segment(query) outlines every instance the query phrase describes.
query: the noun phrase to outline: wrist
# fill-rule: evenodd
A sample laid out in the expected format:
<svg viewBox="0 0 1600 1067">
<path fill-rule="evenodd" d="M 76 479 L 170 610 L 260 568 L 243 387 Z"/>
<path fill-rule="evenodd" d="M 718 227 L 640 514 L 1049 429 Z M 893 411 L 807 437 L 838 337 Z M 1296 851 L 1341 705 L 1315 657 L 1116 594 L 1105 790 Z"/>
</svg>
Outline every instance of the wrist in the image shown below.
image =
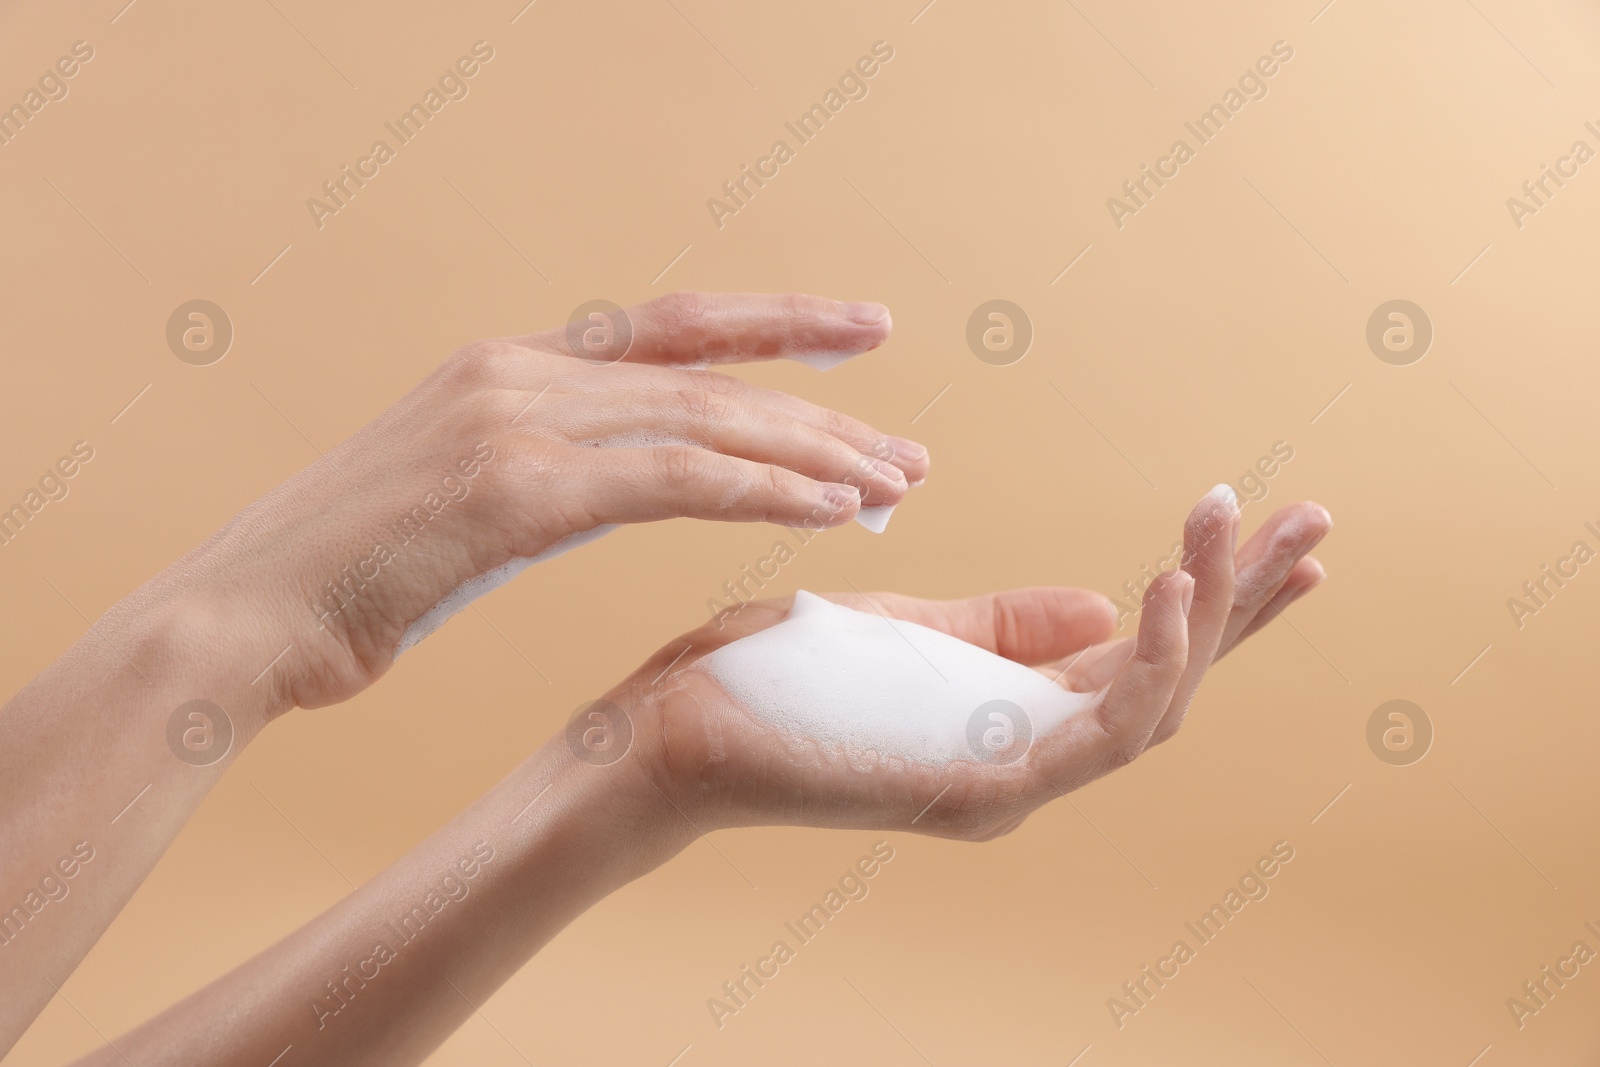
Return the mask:
<svg viewBox="0 0 1600 1067">
<path fill-rule="evenodd" d="M 635 734 L 624 752 L 613 760 L 598 759 L 583 743 L 582 718 L 577 726 L 571 722 L 534 757 L 547 765 L 537 776 L 553 786 L 545 799 L 560 791 L 562 808 L 570 814 L 569 824 L 574 833 L 584 835 L 594 848 L 596 862 L 612 869 L 618 884 L 638 878 L 666 862 L 712 828 L 691 817 L 669 794 L 652 761 L 652 747 Z M 629 715 L 632 725 L 639 717 Z"/>
<path fill-rule="evenodd" d="M 208 701 L 226 714 L 234 747 L 243 747 L 271 720 L 294 705 L 284 666 L 294 653 L 268 638 L 264 628 L 254 625 L 250 614 L 224 598 L 199 589 L 172 590 L 157 579 L 116 604 L 95 622 L 79 645 L 86 655 L 103 661 L 109 679 L 172 711 L 190 701 Z"/>
</svg>

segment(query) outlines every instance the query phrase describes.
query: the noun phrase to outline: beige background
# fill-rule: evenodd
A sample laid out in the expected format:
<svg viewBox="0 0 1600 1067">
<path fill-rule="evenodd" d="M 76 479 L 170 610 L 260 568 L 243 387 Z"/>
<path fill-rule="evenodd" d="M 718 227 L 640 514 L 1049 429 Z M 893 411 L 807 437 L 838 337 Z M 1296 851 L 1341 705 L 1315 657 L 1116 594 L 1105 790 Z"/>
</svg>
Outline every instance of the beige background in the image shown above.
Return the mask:
<svg viewBox="0 0 1600 1067">
<path fill-rule="evenodd" d="M 399 395 L 462 341 L 552 325 L 590 298 L 631 303 L 674 288 L 809 292 L 889 303 L 897 328 L 886 348 L 826 376 L 788 364 L 743 373 L 929 442 L 935 469 L 881 538 L 852 526 L 809 546 L 770 589 L 876 587 L 941 597 L 1049 581 L 1114 590 L 1165 552 L 1192 500 L 1285 440 L 1295 451 L 1246 525 L 1277 503 L 1311 496 L 1334 512 L 1326 588 L 1213 674 L 1180 738 L 984 847 L 890 834 L 898 856 L 842 916 L 718 1033 L 704 1001 L 871 846 L 874 835 L 783 830 L 724 832 L 584 915 L 445 1044 L 430 1063 L 958 1063 L 1080 1064 L 1574 1064 L 1594 1062 L 1600 966 L 1590 965 L 1519 1031 L 1505 1002 L 1600 920 L 1592 639 L 1600 582 L 1587 568 L 1519 632 L 1505 602 L 1598 520 L 1593 303 L 1600 163 L 1589 165 L 1519 231 L 1504 202 L 1600 119 L 1599 14 L 1578 0 L 1519 6 L 1507 0 L 1186 4 L 902 2 L 759 5 L 713 0 L 473 0 L 441 10 L 286 0 L 94 2 L 0 8 L 0 98 L 9 103 L 80 38 L 97 54 L 0 157 L 7 237 L 0 249 L 0 499 L 8 505 L 79 438 L 97 457 L 0 557 L 4 689 L 11 692 L 79 635 L 92 617 Z M 291 715 L 248 750 L 7 1063 L 49 1065 L 96 1047 L 291 930 L 404 852 L 659 644 L 703 618 L 706 600 L 772 544 L 768 528 L 676 524 L 625 530 L 501 590 L 459 618 L 348 707 Z M 304 203 L 479 38 L 496 51 L 470 88 L 319 232 Z M 1297 850 L 1270 890 L 1119 1031 L 1105 1004 L 1280 838 Z M 896 53 L 856 101 L 720 231 L 704 203 L 880 39 Z M 1296 58 L 1121 231 L 1104 203 L 1280 39 Z M 980 363 L 963 340 L 969 312 L 992 297 L 1024 306 L 1038 334 L 1026 359 L 1006 368 Z M 1411 367 L 1380 363 L 1363 340 L 1368 314 L 1391 297 L 1417 301 L 1437 330 L 1432 350 Z M 197 369 L 167 351 L 166 317 L 193 297 L 222 304 L 238 334 L 225 360 Z M 1395 697 L 1418 702 L 1438 735 L 1421 763 L 1390 767 L 1366 746 L 1367 716 Z"/>
</svg>

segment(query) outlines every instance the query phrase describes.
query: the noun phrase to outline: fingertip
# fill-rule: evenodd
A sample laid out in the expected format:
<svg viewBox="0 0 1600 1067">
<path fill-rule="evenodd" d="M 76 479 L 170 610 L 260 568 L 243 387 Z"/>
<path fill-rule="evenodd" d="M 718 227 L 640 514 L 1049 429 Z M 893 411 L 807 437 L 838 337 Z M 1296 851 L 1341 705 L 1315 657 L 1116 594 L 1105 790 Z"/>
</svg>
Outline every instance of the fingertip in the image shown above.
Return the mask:
<svg viewBox="0 0 1600 1067">
<path fill-rule="evenodd" d="M 884 457 L 900 469 L 907 479 L 908 488 L 917 488 L 925 482 L 931 466 L 931 457 L 928 448 L 918 442 L 899 436 L 885 435 L 876 453 L 881 456 L 886 452 Z"/>
<path fill-rule="evenodd" d="M 893 453 L 893 459 L 915 463 L 927 461 L 930 455 L 926 447 L 918 442 L 902 437 L 891 435 L 887 435 L 885 439 Z"/>
<path fill-rule="evenodd" d="M 849 321 L 858 325 L 879 327 L 886 337 L 892 327 L 892 320 L 889 308 L 884 304 L 868 301 L 841 302 L 839 306 L 841 314 Z"/>
<path fill-rule="evenodd" d="M 854 486 L 844 483 L 820 483 L 822 490 L 821 501 L 806 518 L 810 519 L 820 517 L 826 527 L 842 525 L 854 519 L 861 510 L 862 503 L 860 491 Z"/>
<path fill-rule="evenodd" d="M 1205 494 L 1192 510 L 1186 524 L 1186 537 L 1198 548 L 1207 546 L 1222 531 L 1237 524 L 1241 511 L 1236 493 L 1228 483 L 1220 483 Z"/>
<path fill-rule="evenodd" d="M 1092 594 L 1103 617 L 1104 626 L 1101 631 L 1104 635 L 1109 635 L 1115 631 L 1119 620 L 1119 612 L 1116 604 L 1110 597 L 1096 591 Z"/>
</svg>

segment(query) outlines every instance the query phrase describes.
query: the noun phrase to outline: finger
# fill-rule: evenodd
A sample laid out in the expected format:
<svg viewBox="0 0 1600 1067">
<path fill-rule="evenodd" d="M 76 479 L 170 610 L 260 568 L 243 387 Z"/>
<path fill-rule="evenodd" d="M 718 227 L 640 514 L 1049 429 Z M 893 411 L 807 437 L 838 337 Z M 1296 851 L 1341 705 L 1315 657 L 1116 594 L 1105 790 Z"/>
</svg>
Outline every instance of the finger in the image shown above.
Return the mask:
<svg viewBox="0 0 1600 1067">
<path fill-rule="evenodd" d="M 718 454 L 694 446 L 664 446 L 645 448 L 571 448 L 560 466 L 560 477 L 577 488 L 572 493 L 592 526 L 686 517 L 738 522 L 759 521 L 815 529 L 837 526 L 852 520 L 861 506 L 859 490 L 849 485 L 821 482 L 781 467 Z"/>
<path fill-rule="evenodd" d="M 1326 509 L 1314 503 L 1303 502 L 1278 510 L 1242 547 L 1236 560 L 1234 605 L 1222 637 L 1221 649 L 1231 648 L 1249 624 L 1281 588 L 1298 561 L 1320 542 L 1331 528 L 1332 521 Z"/>
<path fill-rule="evenodd" d="M 882 433 L 861 420 L 775 390 L 763 388 L 719 372 L 707 371 L 690 374 L 668 367 L 617 364 L 602 375 L 575 373 L 559 378 L 562 388 L 577 393 L 606 393 L 618 387 L 675 391 L 688 387 L 698 388 L 708 393 L 736 398 L 806 425 L 844 441 L 860 453 L 895 464 L 905 475 L 913 488 L 926 478 L 929 467 L 928 449 L 915 441 Z"/>
<path fill-rule="evenodd" d="M 702 366 L 782 358 L 798 360 L 824 369 L 883 344 L 893 327 L 888 309 L 880 303 L 844 302 L 803 294 L 747 294 L 676 292 L 593 321 L 608 339 L 607 361 L 682 366 Z M 510 340 L 531 347 L 584 356 L 581 344 L 576 352 L 569 339 L 590 326 L 581 322 L 577 329 L 562 328 Z M 631 331 L 625 354 L 617 351 L 616 334 Z"/>
<path fill-rule="evenodd" d="M 1026 820 L 1029 815 L 1025 814 L 1008 820 L 983 833 L 969 839 L 975 842 L 987 842 L 1008 835 L 1020 827 Z"/>
<path fill-rule="evenodd" d="M 1241 589 L 1248 587 L 1247 577 L 1253 569 L 1280 551 L 1284 537 L 1291 538 L 1300 533 L 1321 538 L 1331 527 L 1332 521 L 1325 507 L 1310 501 L 1303 501 L 1277 509 L 1239 546 L 1235 561 L 1235 571 Z"/>
<path fill-rule="evenodd" d="M 1057 661 L 1040 665 L 1038 669 L 1052 678 L 1056 683 L 1073 692 L 1092 693 L 1108 686 L 1134 651 L 1136 637 L 1128 636 L 1090 646 Z"/>
<path fill-rule="evenodd" d="M 1072 653 L 1107 638 L 1115 626 L 1115 611 L 1109 600 L 1099 593 L 1076 588 L 1030 587 L 953 600 L 928 600 L 889 593 L 875 593 L 865 596 L 833 595 L 828 598 L 858 610 L 880 612 L 884 615 L 936 629 L 1013 661 L 1033 665 Z"/>
<path fill-rule="evenodd" d="M 759 403 L 798 421 L 839 438 L 863 453 L 891 462 L 902 470 L 911 486 L 918 486 L 926 479 L 930 466 L 929 452 L 925 446 L 913 440 L 883 433 L 859 419 L 776 390 L 766 389 L 729 376 L 714 373 L 703 376 L 717 388 L 755 403 Z"/>
<path fill-rule="evenodd" d="M 1291 604 L 1319 585 L 1326 576 L 1324 568 L 1314 557 L 1306 556 L 1297 563 L 1280 589 L 1245 627 L 1234 641 L 1232 646 L 1218 653 L 1219 658 L 1261 628 L 1275 619 Z"/>
<path fill-rule="evenodd" d="M 928 449 L 916 441 L 883 433 L 866 423 L 849 415 L 824 407 L 779 391 L 757 386 L 727 375 L 712 372 L 695 376 L 705 386 L 765 407 L 844 441 L 862 453 L 891 462 L 902 470 L 911 486 L 917 486 L 926 478 L 930 467 Z"/>
<path fill-rule="evenodd" d="M 1188 650 L 1188 615 L 1195 586 L 1193 578 L 1180 570 L 1165 572 L 1146 590 L 1137 639 L 1116 642 L 1117 650 L 1105 653 L 1107 659 L 1122 654 L 1120 648 L 1131 648 L 1100 704 L 1085 714 L 1086 721 L 1076 729 L 1064 733 L 1061 742 L 1047 743 L 1045 759 L 1060 765 L 1052 776 L 1063 780 L 1070 773 L 1074 785 L 1080 784 L 1082 755 L 1086 746 L 1095 756 L 1102 774 L 1132 761 L 1146 748 L 1156 727 L 1162 719 L 1183 676 Z"/>
<path fill-rule="evenodd" d="M 1239 516 L 1236 494 L 1228 484 L 1216 486 L 1192 511 L 1185 525 L 1183 567 L 1195 580 L 1194 600 L 1188 617 L 1188 647 L 1186 665 L 1171 704 L 1152 735 L 1151 744 L 1161 743 L 1177 731 L 1201 682 L 1217 652 L 1234 603 L 1234 555 Z"/>
<path fill-rule="evenodd" d="M 670 444 L 697 444 L 723 454 L 788 468 L 815 480 L 853 485 L 862 490 L 864 505 L 893 505 L 902 502 L 909 486 L 903 471 L 891 463 L 862 453 L 834 436 L 736 397 L 699 390 L 691 380 L 674 391 L 636 390 L 589 394 L 562 400 L 548 409 L 544 422 L 575 444 L 617 447 Z"/>
</svg>

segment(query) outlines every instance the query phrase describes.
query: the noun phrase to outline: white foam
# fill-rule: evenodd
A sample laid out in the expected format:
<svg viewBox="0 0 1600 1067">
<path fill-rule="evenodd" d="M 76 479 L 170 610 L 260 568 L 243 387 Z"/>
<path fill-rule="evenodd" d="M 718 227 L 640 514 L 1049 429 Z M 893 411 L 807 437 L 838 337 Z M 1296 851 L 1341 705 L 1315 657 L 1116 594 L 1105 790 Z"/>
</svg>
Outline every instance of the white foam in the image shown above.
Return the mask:
<svg viewBox="0 0 1600 1067">
<path fill-rule="evenodd" d="M 511 581 L 530 566 L 556 557 L 572 549 L 593 541 L 617 528 L 617 524 L 603 524 L 590 530 L 564 537 L 534 556 L 515 558 L 482 574 L 466 580 L 406 628 L 393 654 L 395 658 L 434 632 L 448 619 L 466 608 L 469 604 Z"/>
<path fill-rule="evenodd" d="M 518 557 L 462 583 L 406 628 L 393 654 L 396 658 L 438 629 L 442 624 L 474 601 L 507 584 L 532 565 L 555 557 L 598 538 L 616 528 L 616 524 L 604 524 L 591 530 L 561 539 L 542 552 L 532 557 Z M 577 443 L 587 447 L 616 448 L 641 448 L 678 445 L 706 448 L 702 443 L 653 431 L 636 431 Z M 860 506 L 854 520 L 873 533 L 883 533 L 896 505 Z M 725 507 L 730 505 L 748 490 L 744 484 L 730 487 L 721 503 Z"/>
<path fill-rule="evenodd" d="M 1037 671 L 930 628 L 840 606 L 802 590 L 785 621 L 722 647 L 689 669 L 706 671 L 730 696 L 757 717 L 798 739 L 811 739 L 855 757 L 868 753 L 926 763 L 980 759 L 984 754 L 973 747 L 975 717 L 979 734 L 1005 724 L 981 708 L 993 701 L 1009 701 L 1026 719 L 1012 724 L 1018 737 L 1041 737 L 1074 714 L 1098 702 L 1101 694 L 1068 692 Z"/>
<path fill-rule="evenodd" d="M 815 351 L 811 352 L 787 354 L 784 358 L 810 366 L 819 371 L 827 371 L 860 354 L 858 351 Z"/>
<path fill-rule="evenodd" d="M 659 431 L 647 430 L 635 430 L 602 438 L 588 439 L 574 442 L 584 447 L 601 448 L 647 448 L 680 446 L 710 449 L 704 443 Z"/>
<path fill-rule="evenodd" d="M 873 533 L 881 534 L 885 529 L 894 510 L 897 505 L 860 506 L 855 518 L 856 522 Z"/>
</svg>

